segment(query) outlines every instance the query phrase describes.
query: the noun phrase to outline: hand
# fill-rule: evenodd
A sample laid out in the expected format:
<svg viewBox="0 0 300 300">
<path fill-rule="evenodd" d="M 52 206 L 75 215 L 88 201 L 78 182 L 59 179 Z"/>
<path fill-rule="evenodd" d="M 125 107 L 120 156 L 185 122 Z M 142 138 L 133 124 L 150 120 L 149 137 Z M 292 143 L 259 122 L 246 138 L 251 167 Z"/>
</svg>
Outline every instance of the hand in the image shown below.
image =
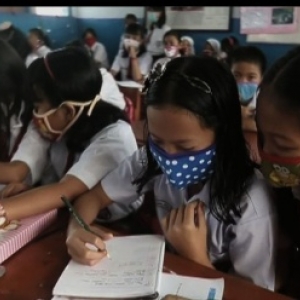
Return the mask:
<svg viewBox="0 0 300 300">
<path fill-rule="evenodd" d="M 108 233 L 94 226 L 91 226 L 91 229 L 97 233 L 101 238 L 100 238 L 89 232 L 79 227 L 75 229 L 70 231 L 66 241 L 67 246 L 69 255 L 71 256 L 73 260 L 81 264 L 88 265 L 92 266 L 99 262 L 102 259 L 107 256 L 106 246 L 104 242 L 105 241 L 110 239 L 114 236 L 110 233 Z M 100 249 L 105 251 L 97 251 L 89 249 L 86 245 L 86 243 L 93 245 Z"/>
<path fill-rule="evenodd" d="M 137 49 L 135 47 L 131 46 L 129 48 L 129 57 L 132 58 L 137 58 Z"/>
<path fill-rule="evenodd" d="M 204 208 L 204 204 L 198 201 L 194 201 L 177 209 L 173 209 L 169 215 L 160 221 L 164 234 L 166 238 L 176 250 L 181 255 L 200 264 L 212 267 L 207 252 L 207 231 Z"/>
<path fill-rule="evenodd" d="M 28 190 L 31 188 L 30 186 L 24 183 L 11 183 L 13 184 L 9 184 L 4 187 L 1 192 L 1 198 L 5 198 L 14 196 L 15 195 L 19 194 Z"/>
<path fill-rule="evenodd" d="M 241 106 L 242 118 L 246 118 L 244 119 L 250 118 L 254 118 L 255 114 L 255 109 L 251 107 L 247 106 Z"/>
</svg>

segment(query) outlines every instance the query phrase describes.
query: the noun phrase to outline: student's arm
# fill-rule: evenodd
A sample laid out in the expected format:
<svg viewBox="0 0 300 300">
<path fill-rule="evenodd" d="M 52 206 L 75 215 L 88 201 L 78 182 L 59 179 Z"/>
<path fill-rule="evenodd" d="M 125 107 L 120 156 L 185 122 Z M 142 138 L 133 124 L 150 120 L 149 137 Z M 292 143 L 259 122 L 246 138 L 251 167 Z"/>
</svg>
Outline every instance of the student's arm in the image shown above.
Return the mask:
<svg viewBox="0 0 300 300">
<path fill-rule="evenodd" d="M 108 58 L 106 50 L 104 46 L 105 45 L 99 44 L 95 53 L 94 54 L 94 60 L 100 64 L 100 66 L 101 66 L 107 69 L 109 68 Z"/>
<path fill-rule="evenodd" d="M 119 73 L 121 69 L 120 56 L 120 51 L 119 53 L 115 58 L 112 66 L 110 72 L 114 78 L 115 77 L 116 77 L 118 73 Z"/>
<path fill-rule="evenodd" d="M 48 159 L 47 152 L 50 145 L 49 141 L 42 138 L 34 127 L 34 126 L 31 122 L 28 127 L 27 131 L 22 140 L 16 152 L 12 158 L 11 162 L 7 163 L 0 162 L 0 183 L 4 184 L 19 183 L 26 181 L 30 186 L 34 184 L 41 179 L 42 174 L 46 166 Z"/>
<path fill-rule="evenodd" d="M 142 162 L 145 161 L 145 153 L 144 149 L 139 149 L 130 157 L 126 159 L 115 169 L 103 178 L 103 180 L 89 192 L 78 199 L 75 204 L 78 212 L 86 223 L 91 224 L 95 219 L 101 210 L 113 202 L 128 206 L 136 201 L 139 197 L 136 186 L 132 184 L 133 180 L 137 178 L 141 173 L 143 171 L 144 167 Z M 97 238 L 91 234 L 83 231 L 72 219 L 69 226 L 67 241 L 68 251 L 72 258 L 83 264 L 94 264 L 103 258 L 103 253 L 99 253 L 97 257 L 89 251 L 92 251 L 85 247 L 85 243 L 91 243 L 97 246 L 101 246 L 107 235 L 103 235 L 103 232 L 99 232 L 102 239 Z M 143 193 L 154 188 L 150 183 L 143 189 Z"/>
</svg>

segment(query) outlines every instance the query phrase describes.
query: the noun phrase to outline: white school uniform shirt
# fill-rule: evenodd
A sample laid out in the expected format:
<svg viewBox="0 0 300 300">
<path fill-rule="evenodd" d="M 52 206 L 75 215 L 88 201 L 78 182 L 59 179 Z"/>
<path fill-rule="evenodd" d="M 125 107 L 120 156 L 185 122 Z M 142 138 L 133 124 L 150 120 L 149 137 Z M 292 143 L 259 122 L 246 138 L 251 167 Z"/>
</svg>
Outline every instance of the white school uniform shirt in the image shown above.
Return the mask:
<svg viewBox="0 0 300 300">
<path fill-rule="evenodd" d="M 48 47 L 44 45 L 40 47 L 35 51 L 34 51 L 28 55 L 25 62 L 27 68 L 35 59 L 42 57 L 44 57 L 47 53 L 51 52 L 51 49 Z"/>
<path fill-rule="evenodd" d="M 167 31 L 171 30 L 171 27 L 165 24 L 161 27 L 163 28 L 154 28 L 151 34 L 151 32 L 150 31 L 151 36 L 149 41 L 147 45 L 147 49 L 149 53 L 153 56 L 162 55 L 164 54 L 164 48 L 163 39 L 164 35 Z"/>
<path fill-rule="evenodd" d="M 102 100 L 111 104 L 121 109 L 122 110 L 124 110 L 126 105 L 123 93 L 121 93 L 119 88 L 114 78 L 110 72 L 109 72 L 104 68 L 100 68 L 100 70 L 102 77 L 102 85 L 100 95 Z"/>
<path fill-rule="evenodd" d="M 130 80 L 127 75 L 128 75 L 128 70 L 130 61 L 130 57 L 122 57 L 123 50 L 120 50 L 115 58 L 111 69 L 117 73 L 121 72 L 121 81 Z M 151 69 L 153 61 L 153 59 L 150 53 L 146 52 L 138 57 L 137 58 L 139 63 L 141 75 L 145 76 L 148 74 Z"/>
<path fill-rule="evenodd" d="M 206 214 L 206 219 L 208 230 L 208 253 L 213 264 L 221 262 L 230 262 L 232 266 L 232 272 L 239 276 L 250 280 L 254 283 L 267 289 L 274 290 L 275 284 L 275 262 L 277 223 L 276 211 L 272 202 L 269 189 L 264 180 L 255 174 L 252 184 L 246 194 L 241 200 L 241 218 L 236 218 L 237 224 L 228 225 L 217 220 L 207 209 Z M 127 206 L 138 198 L 137 187 L 131 182 L 140 176 L 145 167 L 146 157 L 145 148 L 140 148 L 132 157 L 128 158 L 102 180 L 102 185 L 103 189 L 109 198 L 116 203 L 121 203 Z M 158 217 L 161 218 L 167 215 L 172 208 L 176 208 L 191 201 L 200 199 L 208 206 L 210 199 L 209 193 L 210 189 L 210 182 L 207 182 L 203 188 L 199 193 L 188 199 L 186 190 L 178 190 L 170 184 L 165 175 L 159 175 L 154 178 L 143 188 L 142 193 L 152 190 L 154 191 Z"/>
<path fill-rule="evenodd" d="M 102 67 L 109 69 L 109 62 L 107 52 L 105 47 L 102 43 L 98 42 L 95 42 L 93 46 L 90 48 L 86 46 L 88 49 L 89 50 L 91 51 L 93 59 L 97 62 L 100 62 Z"/>
<path fill-rule="evenodd" d="M 52 145 L 50 151 L 50 157 L 53 173 L 50 174 L 57 176 L 51 180 L 56 182 L 63 178 L 66 175 L 72 175 L 84 183 L 88 189 L 92 189 L 105 175 L 114 169 L 127 157 L 132 155 L 137 149 L 137 145 L 135 137 L 131 127 L 127 122 L 120 120 L 115 123 L 108 126 L 95 135 L 82 153 L 76 155 L 75 160 L 72 167 L 65 173 L 68 157 L 68 151 L 64 139 Z M 143 201 L 142 197 L 127 205 L 115 203 L 109 206 L 108 208 L 111 218 L 107 220 L 105 218 L 101 221 L 114 221 L 125 217 L 139 208 Z"/>
</svg>

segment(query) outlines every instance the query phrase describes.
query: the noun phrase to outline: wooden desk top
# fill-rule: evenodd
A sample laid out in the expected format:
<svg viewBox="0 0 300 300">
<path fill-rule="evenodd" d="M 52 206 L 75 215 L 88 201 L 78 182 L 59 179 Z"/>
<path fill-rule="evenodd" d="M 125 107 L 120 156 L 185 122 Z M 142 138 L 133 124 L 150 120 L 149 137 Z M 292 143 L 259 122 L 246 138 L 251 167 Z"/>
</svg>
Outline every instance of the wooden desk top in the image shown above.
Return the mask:
<svg viewBox="0 0 300 300">
<path fill-rule="evenodd" d="M 69 260 L 65 245 L 65 224 L 62 226 L 60 222 L 56 227 L 57 231 L 39 238 L 26 246 L 3 264 L 6 268 L 6 274 L 0 280 L 0 300 L 50 300 L 52 296 L 52 290 L 62 272 Z M 285 300 L 292 299 L 255 286 L 248 282 L 196 264 L 173 254 L 166 253 L 165 258 L 165 267 L 181 275 L 211 278 L 216 278 L 225 277 L 225 285 L 224 300 Z M 66 223 L 67 219 L 62 221 Z"/>
</svg>

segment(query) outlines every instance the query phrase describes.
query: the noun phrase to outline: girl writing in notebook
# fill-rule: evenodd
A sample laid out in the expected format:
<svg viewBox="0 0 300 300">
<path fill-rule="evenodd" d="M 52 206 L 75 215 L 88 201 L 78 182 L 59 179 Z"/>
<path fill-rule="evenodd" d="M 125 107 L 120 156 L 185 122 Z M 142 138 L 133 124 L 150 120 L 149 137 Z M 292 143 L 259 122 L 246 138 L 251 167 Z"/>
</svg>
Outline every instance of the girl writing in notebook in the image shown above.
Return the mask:
<svg viewBox="0 0 300 300">
<path fill-rule="evenodd" d="M 34 104 L 33 118 L 36 127 L 42 137 L 51 143 L 51 148 L 49 153 L 53 178 L 48 179 L 55 182 L 0 201 L 0 220 L 2 224 L 14 219 L 19 219 L 45 212 L 63 205 L 60 198 L 63 193 L 70 199 L 74 199 L 90 189 L 105 175 L 114 168 L 123 160 L 137 149 L 136 141 L 131 127 L 126 118 L 124 111 L 102 100 L 99 95 L 102 83 L 102 78 L 98 68 L 89 55 L 79 48 L 71 47 L 49 53 L 45 58 L 39 58 L 32 63 L 29 68 L 29 86 L 32 90 L 32 97 Z M 140 200 L 130 206 L 114 205 L 109 208 L 109 214 L 105 211 L 105 216 L 117 219 L 127 215 L 140 205 Z"/>
<path fill-rule="evenodd" d="M 237 87 L 233 76 L 225 66 L 214 58 L 204 57 L 182 57 L 171 60 L 161 71 L 160 66 L 151 72 L 145 84 L 147 115 L 148 139 L 147 145 L 137 151 L 101 180 L 99 184 L 75 203 L 77 211 L 88 224 L 92 223 L 99 212 L 111 203 L 130 204 L 147 191 L 154 190 L 157 212 L 163 232 L 167 240 L 179 254 L 200 264 L 230 272 L 250 280 L 256 284 L 273 290 L 275 283 L 274 263 L 276 243 L 276 215 L 268 188 L 257 172 L 255 164 L 251 161 L 241 126 L 241 114 Z M 81 229 L 74 220 L 70 221 L 67 242 L 68 249 L 73 259 L 84 264 L 95 264 L 105 256 L 106 252 L 96 252 L 86 248 L 85 243 L 92 243 L 100 249 L 105 249 L 104 240 L 112 236 L 98 231 L 103 236 L 103 240 Z"/>
<path fill-rule="evenodd" d="M 38 133 L 31 122 L 33 105 L 25 96 L 26 66 L 18 54 L 9 44 L 4 41 L 0 40 L 0 112 L 0 143 L 1 147 L 0 152 L 0 184 L 5 185 L 14 182 L 20 183 L 22 189 L 27 185 L 22 183 L 26 181 L 27 184 L 34 184 L 41 175 L 41 170 L 40 166 L 44 164 L 47 159 L 47 150 L 49 146 L 49 142 L 43 139 Z"/>
</svg>

